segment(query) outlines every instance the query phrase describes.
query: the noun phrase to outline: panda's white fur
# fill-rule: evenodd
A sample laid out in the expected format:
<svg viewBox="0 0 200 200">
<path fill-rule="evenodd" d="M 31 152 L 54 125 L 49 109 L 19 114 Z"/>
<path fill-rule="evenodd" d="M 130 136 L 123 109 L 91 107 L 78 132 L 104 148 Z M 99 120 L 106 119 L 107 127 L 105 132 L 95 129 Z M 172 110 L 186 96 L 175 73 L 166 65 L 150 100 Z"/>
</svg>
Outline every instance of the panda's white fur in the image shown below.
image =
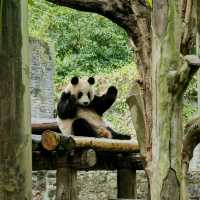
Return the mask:
<svg viewBox="0 0 200 200">
<path fill-rule="evenodd" d="M 64 90 L 64 92 L 68 93 L 69 92 L 76 97 L 77 101 L 77 103 L 84 107 L 80 107 L 77 112 L 77 116 L 75 118 L 71 119 L 59 119 L 61 118 L 57 117 L 57 122 L 59 127 L 61 131 L 64 135 L 68 135 L 73 134 L 72 127 L 73 122 L 77 119 L 80 118 L 87 120 L 87 121 L 94 129 L 94 130 L 98 131 L 98 129 L 102 128 L 107 126 L 107 124 L 103 119 L 102 117 L 92 110 L 85 107 L 83 106 L 87 106 L 83 103 L 87 103 L 88 106 L 93 99 L 95 94 L 93 86 L 90 84 L 89 83 L 87 79 L 83 78 L 80 78 L 78 84 L 74 85 L 71 83 L 68 84 Z M 79 92 L 82 92 L 82 95 L 79 99 L 78 96 Z M 90 98 L 88 97 L 88 93 L 90 94 Z"/>
</svg>

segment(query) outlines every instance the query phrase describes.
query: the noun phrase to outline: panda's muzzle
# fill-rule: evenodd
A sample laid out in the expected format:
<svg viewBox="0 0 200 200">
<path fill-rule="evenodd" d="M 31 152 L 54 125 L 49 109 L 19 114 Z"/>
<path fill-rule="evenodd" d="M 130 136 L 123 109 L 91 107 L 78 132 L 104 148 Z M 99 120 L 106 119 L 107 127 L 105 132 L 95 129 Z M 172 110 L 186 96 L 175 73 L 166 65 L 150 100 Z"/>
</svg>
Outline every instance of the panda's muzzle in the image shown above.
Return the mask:
<svg viewBox="0 0 200 200">
<path fill-rule="evenodd" d="M 88 106 L 89 104 L 89 102 L 83 102 L 84 107 L 85 106 Z"/>
</svg>

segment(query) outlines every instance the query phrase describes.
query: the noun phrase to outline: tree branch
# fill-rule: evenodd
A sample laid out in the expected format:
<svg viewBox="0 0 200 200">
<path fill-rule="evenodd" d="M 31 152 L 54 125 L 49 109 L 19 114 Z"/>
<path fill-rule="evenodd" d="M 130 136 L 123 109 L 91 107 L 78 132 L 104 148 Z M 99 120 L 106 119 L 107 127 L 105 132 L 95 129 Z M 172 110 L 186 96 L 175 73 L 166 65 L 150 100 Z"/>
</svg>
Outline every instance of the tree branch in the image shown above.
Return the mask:
<svg viewBox="0 0 200 200">
<path fill-rule="evenodd" d="M 97 13 L 106 17 L 119 25 L 129 32 L 132 32 L 132 30 L 136 23 L 133 16 L 133 12 L 131 8 L 131 3 L 130 1 L 122 0 L 46 0 L 48 1 L 55 4 L 62 6 L 68 7 L 82 11 Z"/>
<path fill-rule="evenodd" d="M 97 13 L 104 16 L 120 26 L 125 29 L 130 37 L 134 43 L 134 49 L 141 57 L 137 57 L 138 63 L 141 67 L 145 67 L 149 66 L 150 50 L 151 50 L 150 45 L 150 39 L 151 41 L 150 32 L 151 29 L 150 24 L 151 16 L 151 12 L 150 8 L 146 4 L 146 0 L 129 0 L 131 1 L 125 0 L 46 0 L 49 2 L 62 6 L 68 7 L 82 11 Z M 143 62 L 148 61 L 149 62 Z"/>
<path fill-rule="evenodd" d="M 195 73 L 196 73 L 200 66 L 200 59 L 198 56 L 194 55 L 188 55 L 184 57 L 182 66 L 179 71 L 170 71 L 168 75 L 169 86 L 169 90 L 173 93 L 176 93 L 177 95 L 178 96 L 183 94 L 192 78 Z"/>
<path fill-rule="evenodd" d="M 141 90 L 137 82 L 134 82 L 132 87 L 131 94 L 127 99 L 127 103 L 129 106 L 131 114 L 134 127 L 136 131 L 137 137 L 138 142 L 140 147 L 140 152 L 142 156 L 142 157 L 146 157 L 146 144 L 145 137 L 146 139 L 145 132 L 145 123 L 143 114 L 144 114 L 143 102 L 141 94 Z"/>
<path fill-rule="evenodd" d="M 195 148 L 200 142 L 200 116 L 198 116 L 190 121 L 190 122 L 186 124 L 185 129 L 185 136 L 183 142 L 182 157 L 184 162 L 187 162 L 189 166 L 189 161 L 191 160 L 193 156 L 193 152 Z"/>
<path fill-rule="evenodd" d="M 196 5 L 194 2 L 194 0 L 182 0 L 182 13 L 184 29 L 182 38 L 181 47 L 181 53 L 184 55 L 189 54 L 189 52 L 191 49 L 191 48 L 195 46 L 196 30 L 197 21 L 196 20 Z"/>
</svg>

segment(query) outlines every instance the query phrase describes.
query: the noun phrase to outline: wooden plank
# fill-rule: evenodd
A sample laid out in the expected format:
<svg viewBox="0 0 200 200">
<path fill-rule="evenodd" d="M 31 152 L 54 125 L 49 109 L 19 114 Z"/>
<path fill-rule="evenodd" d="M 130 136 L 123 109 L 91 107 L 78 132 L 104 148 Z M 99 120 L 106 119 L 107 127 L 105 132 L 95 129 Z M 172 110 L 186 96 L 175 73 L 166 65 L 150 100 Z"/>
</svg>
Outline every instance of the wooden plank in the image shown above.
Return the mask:
<svg viewBox="0 0 200 200">
<path fill-rule="evenodd" d="M 57 122 L 55 118 L 51 118 L 53 119 L 32 119 L 32 133 L 35 134 L 41 135 L 45 130 L 50 130 L 58 132 L 60 132 L 59 128 L 58 127 Z"/>
</svg>

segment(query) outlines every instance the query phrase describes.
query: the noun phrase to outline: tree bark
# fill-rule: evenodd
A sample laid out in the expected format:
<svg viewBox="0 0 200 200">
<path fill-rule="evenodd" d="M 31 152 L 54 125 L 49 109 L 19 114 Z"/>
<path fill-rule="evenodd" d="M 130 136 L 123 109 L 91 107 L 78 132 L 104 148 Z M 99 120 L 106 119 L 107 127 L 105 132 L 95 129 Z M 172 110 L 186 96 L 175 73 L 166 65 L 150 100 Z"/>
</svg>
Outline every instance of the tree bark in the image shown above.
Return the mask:
<svg viewBox="0 0 200 200">
<path fill-rule="evenodd" d="M 27 15 L 27 1 L 25 0 L 18 1 L 12 0 L 1 0 L 0 3 L 0 139 L 1 143 L 0 148 L 0 199 L 5 200 L 17 199 L 26 200 L 24 199 L 31 200 L 32 189 L 31 184 L 31 139 L 30 106 L 29 79 L 29 65 L 27 51 L 28 53 Z"/>
<path fill-rule="evenodd" d="M 193 74 L 194 64 L 191 60 L 191 56 L 187 57 L 184 59 L 180 57 L 180 51 L 182 31 L 181 6 L 179 0 L 171 0 L 162 2 L 158 0 L 154 0 L 153 10 L 154 8 L 152 27 L 153 34 L 152 43 L 152 83 L 153 105 L 153 113 L 152 120 L 153 124 L 152 135 L 152 161 L 148 163 L 147 170 L 150 181 L 150 185 L 151 199 L 156 200 L 164 199 L 175 200 L 179 200 L 183 198 L 181 194 L 181 182 L 182 176 L 181 157 L 183 131 L 182 110 L 183 104 L 182 99 L 184 92 Z"/>
<path fill-rule="evenodd" d="M 175 87 L 177 83 L 173 74 L 178 72 L 181 66 L 180 51 L 181 26 L 180 1 L 176 0 L 163 0 L 165 1 L 154 0 L 153 5 L 154 11 L 152 17 L 153 20 L 152 25 L 152 32 L 153 36 L 152 41 L 152 84 L 153 106 L 153 111 L 152 120 L 153 124 L 152 135 L 152 161 L 148 163 L 147 170 L 150 182 L 150 195 L 152 200 L 180 200 L 180 187 L 179 187 L 181 179 L 181 144 L 183 131 L 182 124 L 182 94 L 178 95 L 177 92 L 179 86 Z"/>
</svg>

